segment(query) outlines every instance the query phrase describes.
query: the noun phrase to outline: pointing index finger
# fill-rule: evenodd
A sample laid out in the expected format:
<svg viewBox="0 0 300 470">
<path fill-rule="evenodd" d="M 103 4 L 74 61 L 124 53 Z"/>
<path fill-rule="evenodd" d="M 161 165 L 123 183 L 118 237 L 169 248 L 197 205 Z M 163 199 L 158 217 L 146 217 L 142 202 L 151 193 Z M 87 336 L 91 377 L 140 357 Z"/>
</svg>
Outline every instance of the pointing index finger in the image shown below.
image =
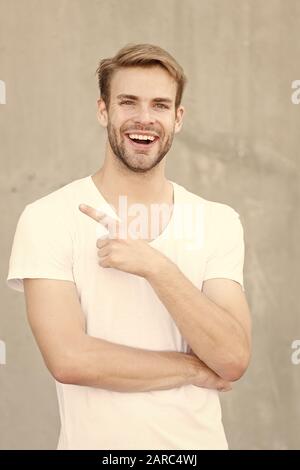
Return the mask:
<svg viewBox="0 0 300 470">
<path fill-rule="evenodd" d="M 96 221 L 102 223 L 103 225 L 107 225 L 104 221 L 104 220 L 107 216 L 106 214 L 88 205 L 84 204 L 80 204 L 79 207 L 80 211 L 87 215 Z"/>
</svg>

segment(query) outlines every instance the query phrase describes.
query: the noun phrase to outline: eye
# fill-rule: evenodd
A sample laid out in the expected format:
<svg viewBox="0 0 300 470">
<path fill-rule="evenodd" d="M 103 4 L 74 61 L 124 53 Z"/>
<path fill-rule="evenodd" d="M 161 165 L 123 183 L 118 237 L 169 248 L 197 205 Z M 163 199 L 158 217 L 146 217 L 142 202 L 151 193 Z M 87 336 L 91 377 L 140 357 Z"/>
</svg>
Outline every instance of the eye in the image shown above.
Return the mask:
<svg viewBox="0 0 300 470">
<path fill-rule="evenodd" d="M 134 104 L 134 102 L 130 100 L 125 100 L 120 102 L 121 105 L 125 104 L 126 105 L 130 105 Z"/>
<path fill-rule="evenodd" d="M 160 109 L 168 109 L 170 108 L 166 105 L 162 103 L 157 103 L 154 105 Z"/>
</svg>

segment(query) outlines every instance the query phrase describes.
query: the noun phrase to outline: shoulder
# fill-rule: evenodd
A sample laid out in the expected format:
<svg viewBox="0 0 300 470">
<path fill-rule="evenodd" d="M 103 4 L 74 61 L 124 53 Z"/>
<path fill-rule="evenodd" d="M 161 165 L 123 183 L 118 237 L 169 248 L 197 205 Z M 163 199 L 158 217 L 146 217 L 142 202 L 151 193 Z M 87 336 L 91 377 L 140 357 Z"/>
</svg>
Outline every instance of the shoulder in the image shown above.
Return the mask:
<svg viewBox="0 0 300 470">
<path fill-rule="evenodd" d="M 23 211 L 28 217 L 36 218 L 40 221 L 58 220 L 69 221 L 72 219 L 72 213 L 74 212 L 76 205 L 76 196 L 80 191 L 81 186 L 85 183 L 86 177 L 74 180 L 31 202 L 26 205 Z"/>
<path fill-rule="evenodd" d="M 216 250 L 216 247 L 229 246 L 232 244 L 239 244 L 243 243 L 244 232 L 239 213 L 230 205 L 220 202 L 207 199 L 195 193 L 180 185 L 177 185 L 178 200 L 185 205 L 186 203 L 190 207 L 192 207 L 193 215 L 197 213 L 197 220 L 200 220 L 203 228 L 202 235 L 205 242 L 205 246 L 208 252 Z"/>
<path fill-rule="evenodd" d="M 226 220 L 235 219 L 239 218 L 239 214 L 236 209 L 229 205 L 225 203 L 220 202 L 207 199 L 189 190 L 183 186 L 176 183 L 178 192 L 180 193 L 180 202 L 199 206 L 203 208 L 206 220 L 212 222 L 216 223 L 220 223 Z"/>
</svg>

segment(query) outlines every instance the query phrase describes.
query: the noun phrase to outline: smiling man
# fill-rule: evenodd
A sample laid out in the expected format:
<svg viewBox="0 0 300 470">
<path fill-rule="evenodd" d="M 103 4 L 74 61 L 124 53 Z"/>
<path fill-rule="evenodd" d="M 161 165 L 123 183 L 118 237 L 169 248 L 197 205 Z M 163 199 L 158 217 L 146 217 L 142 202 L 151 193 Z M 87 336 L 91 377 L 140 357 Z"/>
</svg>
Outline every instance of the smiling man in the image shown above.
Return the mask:
<svg viewBox="0 0 300 470">
<path fill-rule="evenodd" d="M 102 60 L 97 70 L 100 91 L 97 118 L 107 133 L 104 164 L 96 173 L 76 180 L 26 206 L 19 219 L 13 243 L 7 280 L 10 287 L 25 293 L 28 319 L 44 360 L 56 383 L 61 421 L 61 430 L 57 449 L 228 449 L 222 422 L 218 391 L 231 390 L 231 383 L 243 376 L 249 362 L 251 342 L 249 310 L 243 286 L 244 247 L 243 230 L 238 213 L 228 205 L 210 201 L 193 193 L 165 176 L 166 157 L 176 133 L 181 130 L 184 112 L 181 100 L 186 81 L 182 68 L 168 52 L 149 43 L 125 46 L 112 58 Z"/>
<path fill-rule="evenodd" d="M 109 144 L 113 153 L 126 167 L 132 171 L 141 173 L 148 172 L 153 169 L 159 164 L 171 147 L 174 135 L 180 129 L 183 115 L 183 107 L 178 105 L 175 111 L 176 84 L 167 71 L 156 65 L 149 68 L 133 67 L 117 70 L 111 80 L 112 95 L 108 104 L 103 98 L 98 101 L 99 107 L 99 118 L 101 123 L 107 126 Z M 125 82 L 128 93 L 122 93 Z M 140 114 L 140 118 L 136 119 L 137 109 Z M 107 105 L 109 112 L 109 120 L 107 113 Z"/>
</svg>

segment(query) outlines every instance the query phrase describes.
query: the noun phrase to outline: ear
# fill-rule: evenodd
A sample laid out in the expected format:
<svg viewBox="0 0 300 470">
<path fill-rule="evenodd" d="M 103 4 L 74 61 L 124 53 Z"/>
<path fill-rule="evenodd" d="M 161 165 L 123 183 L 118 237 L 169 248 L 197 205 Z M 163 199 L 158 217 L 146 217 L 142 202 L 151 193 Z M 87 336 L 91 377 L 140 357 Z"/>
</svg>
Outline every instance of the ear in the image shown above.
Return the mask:
<svg viewBox="0 0 300 470">
<path fill-rule="evenodd" d="M 175 124 L 175 133 L 177 133 L 181 130 L 183 123 L 183 117 L 185 113 L 185 109 L 184 107 L 180 105 L 177 109 L 176 113 Z"/>
<path fill-rule="evenodd" d="M 108 115 L 105 102 L 104 101 L 102 97 L 100 97 L 97 101 L 97 107 L 98 105 L 97 114 L 97 118 L 99 122 L 103 127 L 107 127 L 108 121 Z"/>
</svg>

